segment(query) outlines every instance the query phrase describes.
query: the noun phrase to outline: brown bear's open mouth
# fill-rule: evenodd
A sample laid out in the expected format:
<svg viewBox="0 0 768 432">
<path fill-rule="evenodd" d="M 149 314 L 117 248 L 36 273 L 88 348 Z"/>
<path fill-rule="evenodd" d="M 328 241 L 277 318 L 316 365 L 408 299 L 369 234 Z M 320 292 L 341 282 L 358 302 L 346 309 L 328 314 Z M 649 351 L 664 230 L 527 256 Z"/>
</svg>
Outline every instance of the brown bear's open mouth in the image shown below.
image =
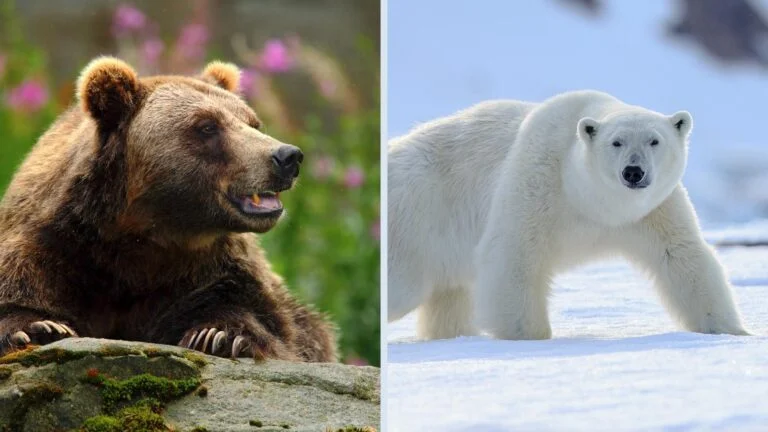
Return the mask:
<svg viewBox="0 0 768 432">
<path fill-rule="evenodd" d="M 250 216 L 277 216 L 281 214 L 283 210 L 283 205 L 279 198 L 279 192 L 268 191 L 250 195 L 232 197 L 232 201 L 241 212 Z"/>
</svg>

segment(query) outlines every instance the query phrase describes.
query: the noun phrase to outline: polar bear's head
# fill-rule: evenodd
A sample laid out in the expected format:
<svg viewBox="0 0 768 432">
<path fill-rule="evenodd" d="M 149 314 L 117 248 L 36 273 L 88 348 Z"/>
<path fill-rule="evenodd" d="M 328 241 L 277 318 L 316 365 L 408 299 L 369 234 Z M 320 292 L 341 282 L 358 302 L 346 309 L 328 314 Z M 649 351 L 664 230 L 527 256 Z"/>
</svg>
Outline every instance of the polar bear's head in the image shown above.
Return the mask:
<svg viewBox="0 0 768 432">
<path fill-rule="evenodd" d="M 619 201 L 629 206 L 628 210 L 641 217 L 661 203 L 672 191 L 680 181 L 686 166 L 688 137 L 692 128 L 692 117 L 687 111 L 681 111 L 669 116 L 634 107 L 629 109 L 613 112 L 597 120 L 590 117 L 582 118 L 577 125 L 578 137 L 581 143 L 587 171 L 593 186 L 597 187 L 599 194 L 615 202 Z"/>
</svg>

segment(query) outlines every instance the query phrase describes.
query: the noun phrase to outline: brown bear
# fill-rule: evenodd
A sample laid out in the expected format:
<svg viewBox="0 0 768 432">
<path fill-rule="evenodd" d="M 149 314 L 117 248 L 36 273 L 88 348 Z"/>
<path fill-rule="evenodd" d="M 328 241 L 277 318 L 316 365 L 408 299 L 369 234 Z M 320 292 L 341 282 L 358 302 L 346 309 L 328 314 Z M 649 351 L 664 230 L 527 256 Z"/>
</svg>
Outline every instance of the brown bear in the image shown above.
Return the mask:
<svg viewBox="0 0 768 432">
<path fill-rule="evenodd" d="M 82 72 L 77 83 L 78 104 L 62 114 L 38 142 L 16 174 L 0 205 L 0 353 L 69 337 L 95 337 L 175 344 L 220 356 L 269 358 L 316 362 L 336 361 L 335 330 L 325 317 L 296 301 L 271 268 L 253 233 L 266 233 L 277 223 L 284 209 L 278 195 L 293 186 L 303 159 L 301 151 L 262 132 L 261 121 L 238 94 L 240 72 L 235 65 L 211 62 L 199 77 L 167 76 L 139 78 L 134 70 L 120 59 L 104 57 L 93 60 Z"/>
</svg>

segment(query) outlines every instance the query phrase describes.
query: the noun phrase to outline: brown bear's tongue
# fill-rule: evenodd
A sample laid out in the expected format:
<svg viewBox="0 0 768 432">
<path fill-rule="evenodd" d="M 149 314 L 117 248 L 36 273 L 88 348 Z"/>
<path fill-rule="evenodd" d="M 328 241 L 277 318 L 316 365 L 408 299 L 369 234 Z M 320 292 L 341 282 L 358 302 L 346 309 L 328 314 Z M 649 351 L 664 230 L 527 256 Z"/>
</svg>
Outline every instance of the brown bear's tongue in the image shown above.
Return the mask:
<svg viewBox="0 0 768 432">
<path fill-rule="evenodd" d="M 266 194 L 260 195 L 256 194 L 244 198 L 244 210 L 248 213 L 257 213 L 264 210 L 276 210 L 281 208 L 282 204 L 279 198 L 279 193 L 274 194 Z"/>
</svg>

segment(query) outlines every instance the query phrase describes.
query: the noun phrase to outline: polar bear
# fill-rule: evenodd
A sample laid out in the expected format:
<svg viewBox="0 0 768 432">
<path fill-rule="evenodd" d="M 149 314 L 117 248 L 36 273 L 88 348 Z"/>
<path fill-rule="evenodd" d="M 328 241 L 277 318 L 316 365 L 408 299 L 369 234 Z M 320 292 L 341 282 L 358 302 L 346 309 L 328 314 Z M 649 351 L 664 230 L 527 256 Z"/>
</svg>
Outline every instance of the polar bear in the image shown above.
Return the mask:
<svg viewBox="0 0 768 432">
<path fill-rule="evenodd" d="M 406 262 L 411 266 L 453 255 L 474 240 L 476 247 L 471 262 L 439 261 L 440 277 L 463 269 L 462 278 L 440 280 L 424 298 L 419 315 L 419 335 L 428 339 L 475 333 L 476 326 L 501 339 L 544 339 L 552 336 L 546 307 L 551 281 L 556 274 L 588 261 L 614 255 L 624 256 L 650 275 L 666 307 L 688 331 L 746 335 L 722 266 L 702 237 L 694 210 L 680 181 L 685 168 L 692 117 L 684 110 L 668 117 L 640 107 L 628 105 L 607 94 L 593 91 L 580 91 L 559 95 L 538 105 L 520 102 L 501 103 L 509 112 L 486 105 L 461 113 L 440 128 L 440 120 L 421 129 L 433 129 L 427 135 L 416 130 L 390 150 L 390 156 L 399 147 L 420 147 L 434 173 L 432 195 L 420 191 L 427 212 L 421 216 L 442 238 L 420 236 L 413 232 L 401 232 L 389 241 L 397 256 L 410 246 L 412 256 L 421 253 L 430 257 Z M 398 277 L 417 274 L 412 267 L 404 272 L 396 259 L 390 261 L 391 284 L 398 284 Z M 412 285 L 394 286 L 390 318 L 398 316 L 398 290 L 423 292 Z M 401 185 L 390 175 L 390 190 L 402 193 L 423 179 L 414 176 Z M 463 151 L 447 151 L 455 147 L 436 142 L 448 134 L 463 143 Z M 391 223 L 404 222 L 396 214 L 410 211 L 390 206 Z M 390 235 L 411 229 L 393 226 Z M 434 276 L 433 268 L 424 267 L 421 274 Z M 390 195 L 390 203 L 409 204 Z M 409 235 L 418 243 L 402 242 Z M 428 221 L 442 211 L 448 215 Z M 495 113 L 477 115 L 484 108 Z"/>
</svg>

